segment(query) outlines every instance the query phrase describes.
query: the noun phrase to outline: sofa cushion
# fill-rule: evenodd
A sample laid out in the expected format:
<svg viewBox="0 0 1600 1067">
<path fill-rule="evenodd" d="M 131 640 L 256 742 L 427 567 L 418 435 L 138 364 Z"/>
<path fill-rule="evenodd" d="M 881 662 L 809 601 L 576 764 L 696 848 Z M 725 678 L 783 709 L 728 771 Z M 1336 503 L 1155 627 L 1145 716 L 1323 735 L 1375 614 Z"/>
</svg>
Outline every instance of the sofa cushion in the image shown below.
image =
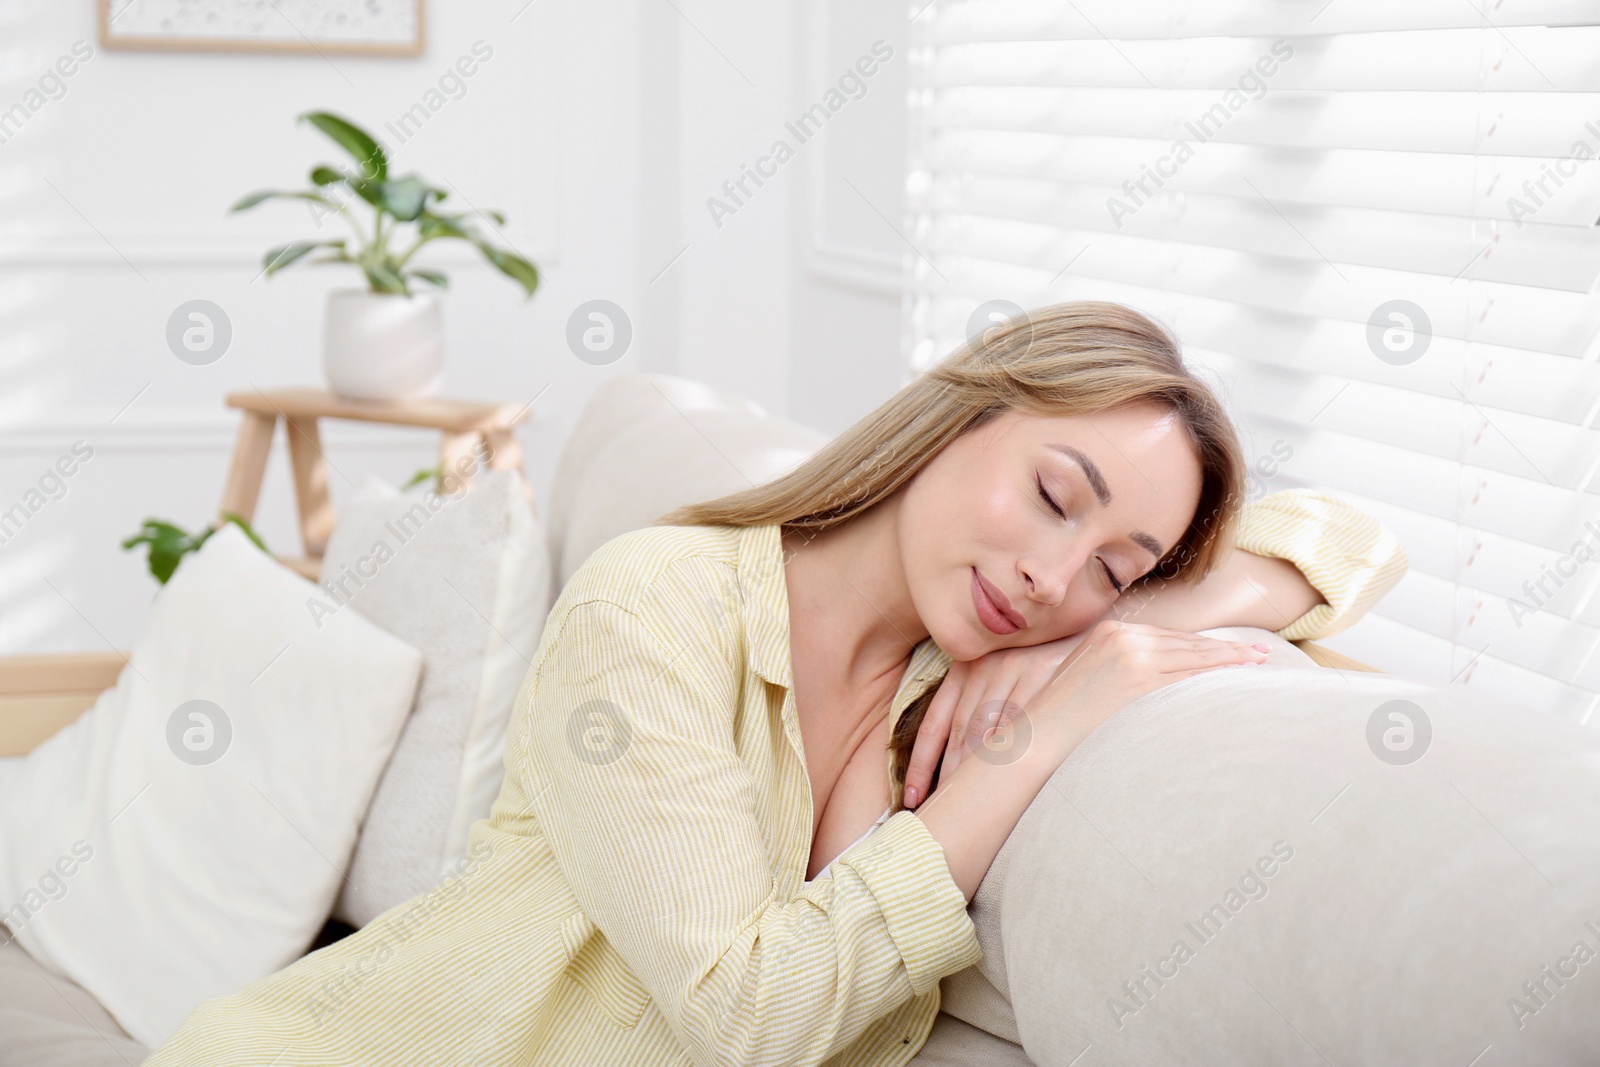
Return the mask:
<svg viewBox="0 0 1600 1067">
<path fill-rule="evenodd" d="M 652 416 L 675 410 L 687 417 L 703 411 L 733 410 L 755 415 L 765 414 L 762 408 L 750 400 L 686 378 L 671 375 L 630 373 L 612 377 L 594 390 L 565 441 L 556 468 L 545 513 L 553 566 L 558 574 L 569 577 L 581 560 L 564 570 L 561 566 L 561 554 L 577 497 L 588 480 L 587 471 L 596 454 L 619 434 Z M 648 525 L 648 518 L 637 525 Z"/>
<path fill-rule="evenodd" d="M 968 906 L 984 956 L 977 964 L 941 979 L 941 1010 L 983 1031 L 1010 1042 L 1021 1042 L 1011 998 L 1001 926 L 1002 908 L 1011 860 L 1015 853 L 1011 842 L 1016 836 L 1015 831 L 995 857 Z M 1270 651 L 1262 666 L 1316 668 L 1314 661 L 1303 651 L 1273 631 L 1255 627 L 1241 626 L 1209 629 L 1202 633 L 1220 640 L 1267 643 Z M 1048 788 L 1030 806 L 1050 805 L 1056 801 Z"/>
<path fill-rule="evenodd" d="M 1023 815 L 978 894 L 998 915 L 999 942 L 980 924 L 987 964 L 999 962 L 1023 1048 L 1041 1066 L 1064 1067 L 1090 1045 L 1101 1063 L 1469 1063 L 1492 1044 L 1498 1061 L 1529 1065 L 1586 1063 L 1600 1044 L 1600 862 L 1600 736 L 1540 712 L 1459 687 L 1430 686 L 1379 673 L 1272 666 L 1207 672 L 1148 693 L 1108 719 L 1073 752 Z"/>
<path fill-rule="evenodd" d="M 128 1036 L 88 993 L 65 977 L 51 974 L 14 942 L 0 944 L 0 1067 L 124 1067 L 141 1062 L 151 1051 Z M 946 1014 L 940 1012 L 922 1048 L 910 1062 L 910 1067 L 1034 1067 L 1019 1045 L 1001 1039 Z"/>
<path fill-rule="evenodd" d="M 399 492 L 379 478 L 368 478 L 341 510 L 322 563 L 323 601 L 331 611 L 348 608 L 421 651 L 425 665 L 414 705 L 366 814 L 334 916 L 360 928 L 390 907 L 428 891 L 464 857 L 470 823 L 488 815 L 503 777 L 504 735 L 514 697 L 538 642 L 549 598 L 549 558 L 542 525 L 522 492 L 517 472 L 482 470 L 464 489 Z"/>
<path fill-rule="evenodd" d="M 124 1067 L 142 1062 L 150 1050 L 132 1039 L 88 992 L 67 977 L 48 971 L 14 940 L 0 940 L 0 1067 Z"/>
<path fill-rule="evenodd" d="M 296 960 L 322 926 L 332 905 L 359 826 L 415 694 L 422 659 L 416 650 L 350 611 L 315 622 L 307 607 L 317 588 L 255 547 L 235 525 L 226 524 L 159 589 L 147 628 L 118 679 L 85 714 L 40 745 L 5 777 L 0 795 L 0 918 L 35 960 L 83 986 L 138 1042 L 156 1046 L 203 1000 L 234 991 Z"/>
<path fill-rule="evenodd" d="M 926 1041 L 918 1052 L 908 1063 L 908 1067 L 1034 1067 L 1034 1063 L 1019 1045 L 994 1036 L 941 1011 L 936 1017 Z"/>
<path fill-rule="evenodd" d="M 560 556 L 558 578 L 562 586 L 595 549 L 619 534 L 647 526 L 671 509 L 749 487 L 793 468 L 826 442 L 825 436 L 809 428 L 737 407 L 687 413 L 669 406 L 630 425 L 595 450 L 574 493 Z"/>
</svg>

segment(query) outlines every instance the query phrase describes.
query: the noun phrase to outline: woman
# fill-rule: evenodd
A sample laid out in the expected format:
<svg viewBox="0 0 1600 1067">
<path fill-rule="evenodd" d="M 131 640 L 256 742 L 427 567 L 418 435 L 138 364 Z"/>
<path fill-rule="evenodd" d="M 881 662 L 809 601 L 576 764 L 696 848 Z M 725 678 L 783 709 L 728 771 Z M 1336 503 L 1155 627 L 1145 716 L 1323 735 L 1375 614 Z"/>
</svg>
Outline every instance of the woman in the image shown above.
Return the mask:
<svg viewBox="0 0 1600 1067">
<path fill-rule="evenodd" d="M 551 613 L 506 735 L 506 779 L 490 817 L 472 827 L 470 871 L 237 994 L 205 1002 L 145 1064 L 904 1064 L 922 1046 L 938 1008 L 938 980 L 981 958 L 966 904 L 1023 810 L 1083 736 L 1135 696 L 1188 675 L 1262 659 L 1258 650 L 1161 625 L 1345 626 L 1365 605 L 1340 555 L 1306 556 L 1307 531 L 1278 514 L 1263 534 L 1322 577 L 1316 589 L 1288 559 L 1237 553 L 1218 566 L 1243 504 L 1244 464 L 1234 431 L 1212 393 L 1184 368 L 1173 340 L 1143 316 L 1113 304 L 1054 305 L 962 348 L 783 478 L 675 513 L 603 545 L 567 584 Z M 921 774 L 945 751 L 936 790 L 907 808 L 899 795 L 915 741 L 921 724 Z M 1136 623 L 1111 618 L 1138 587 L 1150 591 Z"/>
</svg>

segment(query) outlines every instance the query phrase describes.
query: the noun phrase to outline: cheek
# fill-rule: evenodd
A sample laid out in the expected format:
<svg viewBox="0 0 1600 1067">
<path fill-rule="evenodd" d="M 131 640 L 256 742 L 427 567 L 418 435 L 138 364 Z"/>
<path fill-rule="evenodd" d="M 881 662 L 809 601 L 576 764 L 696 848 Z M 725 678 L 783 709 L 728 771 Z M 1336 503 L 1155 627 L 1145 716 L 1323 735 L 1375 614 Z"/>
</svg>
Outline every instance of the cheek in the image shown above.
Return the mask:
<svg viewBox="0 0 1600 1067">
<path fill-rule="evenodd" d="M 986 529 L 993 523 L 1002 523 L 1009 527 L 1014 526 L 1019 518 L 1018 495 L 1016 487 L 1005 477 L 996 473 L 985 472 L 971 482 L 967 496 L 969 503 L 969 516 L 974 524 Z"/>
<path fill-rule="evenodd" d="M 909 486 L 899 512 L 897 526 L 902 565 L 914 596 L 931 579 L 953 547 L 951 538 L 940 536 L 940 528 L 947 513 L 942 500 L 942 487 L 930 485 L 928 479 L 920 478 Z"/>
<path fill-rule="evenodd" d="M 964 488 L 963 497 L 964 506 L 952 518 L 970 531 L 972 541 L 986 548 L 1003 552 L 1014 558 L 1031 550 L 1043 531 L 1040 511 L 1034 508 L 1026 481 L 1014 473 L 986 466 L 974 471 Z"/>
</svg>

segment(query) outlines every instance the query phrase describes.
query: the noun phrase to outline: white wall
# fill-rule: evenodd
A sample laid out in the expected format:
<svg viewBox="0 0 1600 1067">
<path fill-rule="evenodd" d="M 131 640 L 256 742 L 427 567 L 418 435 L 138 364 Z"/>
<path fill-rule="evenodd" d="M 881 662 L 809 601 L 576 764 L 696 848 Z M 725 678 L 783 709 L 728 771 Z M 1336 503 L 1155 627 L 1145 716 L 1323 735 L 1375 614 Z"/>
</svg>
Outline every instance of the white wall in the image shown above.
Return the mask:
<svg viewBox="0 0 1600 1067">
<path fill-rule="evenodd" d="M 901 279 L 905 259 L 915 254 L 903 235 L 903 180 L 906 166 L 907 10 L 903 3 L 867 0 L 808 5 L 802 33 L 805 47 L 796 112 L 816 102 L 881 41 L 892 54 L 865 82 L 865 95 L 846 104 L 827 125 L 826 133 L 805 146 L 806 179 L 795 205 L 794 318 L 796 324 L 789 382 L 791 416 L 833 434 L 842 430 L 901 388 L 906 362 L 901 350 Z"/>
<path fill-rule="evenodd" d="M 229 216 L 227 205 L 260 186 L 299 187 L 312 163 L 339 160 L 336 148 L 292 116 L 309 109 L 336 110 L 397 142 L 385 129 L 480 39 L 494 54 L 396 155 L 394 168 L 452 184 L 469 204 L 506 211 L 505 239 L 539 265 L 544 281 L 533 300 L 471 255 L 452 250 L 428 257 L 449 272 L 446 395 L 537 403 L 522 436 L 536 493 L 545 498 L 557 452 L 589 392 L 610 374 L 638 370 L 680 373 L 749 395 L 778 413 L 836 432 L 899 387 L 900 177 L 904 160 L 905 9 L 899 4 L 806 0 L 766 5 L 548 0 L 429 4 L 427 54 L 410 59 L 106 51 L 96 43 L 91 3 L 0 0 L 0 111 L 9 107 L 79 40 L 95 53 L 0 149 L 0 511 L 19 501 L 78 439 L 94 453 L 0 550 L 0 653 L 132 646 L 156 588 L 139 555 L 117 547 L 149 515 L 196 527 L 214 515 L 237 422 L 224 392 L 322 381 L 318 352 L 322 294 L 361 281 L 336 267 L 292 268 L 269 281 L 258 276 L 261 253 L 270 245 L 319 233 L 309 214 L 281 204 Z M 717 226 L 705 202 L 787 133 L 784 128 L 881 37 L 896 52 L 778 173 Z M 433 460 L 433 435 L 334 422 L 323 429 L 335 507 L 368 472 L 397 481 Z M 596 296 L 616 301 L 633 317 L 634 347 L 615 365 L 592 368 L 566 350 L 565 325 L 572 308 Z M 200 297 L 222 306 L 234 328 L 230 351 L 209 367 L 181 363 L 165 345 L 166 320 L 179 304 Z M 279 445 L 258 512 L 258 527 L 276 551 L 298 552 L 286 464 Z"/>
</svg>

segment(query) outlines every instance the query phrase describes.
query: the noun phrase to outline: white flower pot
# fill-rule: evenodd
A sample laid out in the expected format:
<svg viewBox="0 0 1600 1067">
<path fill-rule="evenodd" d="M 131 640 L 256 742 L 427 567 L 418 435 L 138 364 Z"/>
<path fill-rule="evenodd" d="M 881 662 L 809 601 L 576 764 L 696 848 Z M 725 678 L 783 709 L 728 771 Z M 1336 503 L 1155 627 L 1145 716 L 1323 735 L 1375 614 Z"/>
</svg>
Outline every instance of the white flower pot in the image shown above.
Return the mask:
<svg viewBox="0 0 1600 1067">
<path fill-rule="evenodd" d="M 441 387 L 444 355 L 441 302 L 436 292 L 418 292 L 410 297 L 354 289 L 330 290 L 325 311 L 323 339 L 323 366 L 331 391 L 344 398 L 362 400 L 398 400 L 435 395 Z"/>
</svg>

